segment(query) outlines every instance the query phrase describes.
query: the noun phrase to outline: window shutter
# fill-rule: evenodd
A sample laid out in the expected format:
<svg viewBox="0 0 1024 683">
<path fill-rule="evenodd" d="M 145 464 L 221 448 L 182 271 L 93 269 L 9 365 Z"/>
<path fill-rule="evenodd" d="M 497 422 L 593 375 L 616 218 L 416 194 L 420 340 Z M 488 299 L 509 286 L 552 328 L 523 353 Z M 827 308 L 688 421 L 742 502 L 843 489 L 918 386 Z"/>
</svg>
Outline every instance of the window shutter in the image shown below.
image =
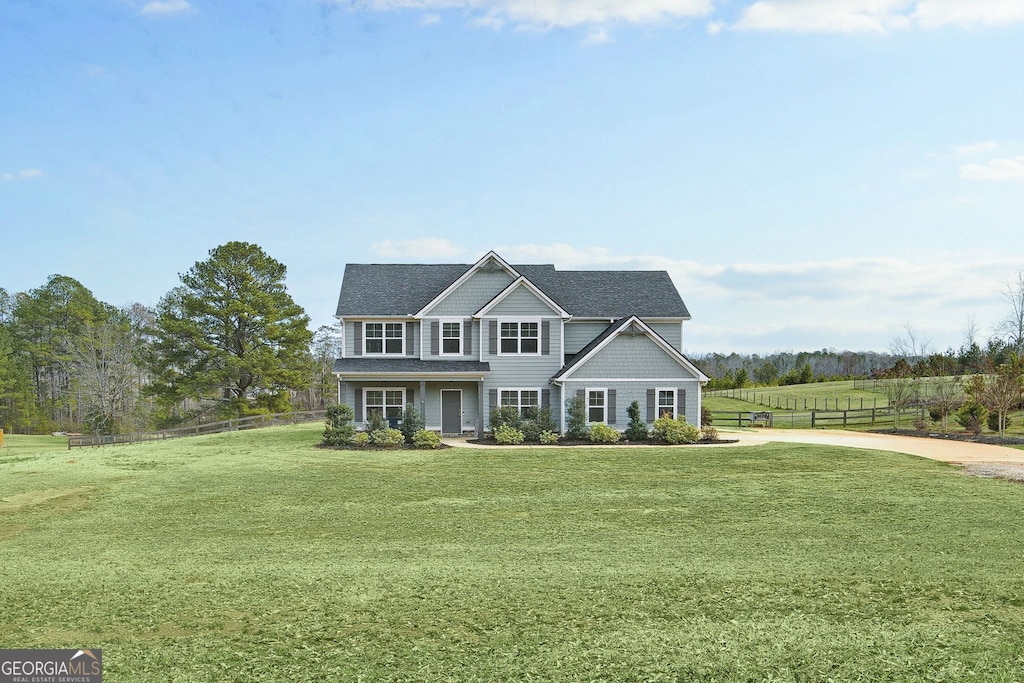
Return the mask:
<svg viewBox="0 0 1024 683">
<path fill-rule="evenodd" d="M 489 389 L 489 408 L 492 410 L 498 407 L 498 393 L 497 389 Z"/>
<path fill-rule="evenodd" d="M 585 401 L 585 390 L 583 389 L 577 389 L 576 394 L 577 398 L 584 399 Z"/>
<path fill-rule="evenodd" d="M 685 420 L 686 412 L 686 390 L 680 387 L 677 391 L 677 418 L 681 415 Z"/>
<path fill-rule="evenodd" d="M 463 323 L 463 355 L 472 355 L 472 320 L 465 320 Z"/>
<path fill-rule="evenodd" d="M 363 355 L 363 322 L 354 322 L 354 343 L 353 356 L 359 356 Z"/>
<path fill-rule="evenodd" d="M 414 342 L 415 336 L 415 323 L 411 322 L 406 322 L 406 333 L 404 342 L 406 345 L 406 356 L 415 356 L 415 346 Z"/>
<path fill-rule="evenodd" d="M 542 355 L 550 355 L 550 321 L 544 320 L 541 324 L 541 332 L 542 336 L 541 343 L 541 351 Z"/>
<path fill-rule="evenodd" d="M 607 420 L 608 424 L 616 424 L 616 389 L 609 389 L 607 392 Z"/>
<path fill-rule="evenodd" d="M 361 388 L 356 388 L 354 392 L 354 406 L 355 420 L 359 422 L 365 421 L 365 417 L 363 415 L 363 392 Z"/>
<path fill-rule="evenodd" d="M 439 355 L 440 348 L 439 335 L 439 321 L 432 321 L 430 324 L 430 351 L 431 355 L 435 356 Z"/>
<path fill-rule="evenodd" d="M 489 355 L 497 355 L 497 342 L 498 328 L 496 320 L 489 320 Z"/>
<path fill-rule="evenodd" d="M 647 389 L 647 417 L 646 421 L 649 423 L 653 423 L 656 418 L 656 393 L 654 389 Z"/>
<path fill-rule="evenodd" d="M 550 389 L 543 389 L 541 392 L 541 408 L 550 408 Z"/>
</svg>

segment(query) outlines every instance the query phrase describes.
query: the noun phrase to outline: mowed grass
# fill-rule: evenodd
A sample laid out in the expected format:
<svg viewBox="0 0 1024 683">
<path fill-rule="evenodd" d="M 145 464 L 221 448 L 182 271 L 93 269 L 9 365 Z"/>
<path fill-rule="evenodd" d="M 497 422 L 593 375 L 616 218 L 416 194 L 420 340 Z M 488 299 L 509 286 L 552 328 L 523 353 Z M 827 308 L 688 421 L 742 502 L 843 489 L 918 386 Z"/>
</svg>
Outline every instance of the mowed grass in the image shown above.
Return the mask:
<svg viewBox="0 0 1024 683">
<path fill-rule="evenodd" d="M 120 447 L 45 452 L 29 458 L 0 458 L 0 641 L 3 647 L 101 647 L 108 681 L 1021 681 L 1024 677 L 1023 487 L 1005 482 L 965 477 L 952 466 L 895 454 L 809 446 L 535 449 L 360 453 L 316 450 L 317 424 Z"/>
</svg>

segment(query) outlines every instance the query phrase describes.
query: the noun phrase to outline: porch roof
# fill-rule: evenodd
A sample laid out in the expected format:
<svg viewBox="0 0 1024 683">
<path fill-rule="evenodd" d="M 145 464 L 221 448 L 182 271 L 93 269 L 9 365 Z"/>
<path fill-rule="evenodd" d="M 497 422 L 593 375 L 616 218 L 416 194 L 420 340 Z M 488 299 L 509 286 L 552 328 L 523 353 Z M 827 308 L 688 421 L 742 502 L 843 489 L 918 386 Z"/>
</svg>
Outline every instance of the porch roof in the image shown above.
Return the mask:
<svg viewBox="0 0 1024 683">
<path fill-rule="evenodd" d="M 489 363 L 474 361 L 428 361 L 415 358 L 370 358 L 360 357 L 336 359 L 332 372 L 340 378 L 368 378 L 383 377 L 409 379 L 481 379 L 489 373 Z"/>
</svg>

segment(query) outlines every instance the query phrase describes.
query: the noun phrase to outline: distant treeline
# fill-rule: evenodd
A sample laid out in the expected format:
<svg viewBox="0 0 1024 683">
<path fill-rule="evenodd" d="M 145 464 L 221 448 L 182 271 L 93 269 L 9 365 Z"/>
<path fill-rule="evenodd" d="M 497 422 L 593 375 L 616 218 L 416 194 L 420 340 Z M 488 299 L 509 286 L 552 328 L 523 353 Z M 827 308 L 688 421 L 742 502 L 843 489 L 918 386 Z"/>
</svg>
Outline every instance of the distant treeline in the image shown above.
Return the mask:
<svg viewBox="0 0 1024 683">
<path fill-rule="evenodd" d="M 986 373 L 1006 362 L 1016 347 L 1008 342 L 1000 339 L 991 339 L 984 348 L 975 343 L 940 353 L 915 354 L 870 351 L 860 352 L 825 349 L 807 352 L 777 352 L 768 354 L 710 353 L 689 357 L 711 380 L 708 386 L 713 389 L 726 389 L 750 386 L 779 386 L 836 380 L 883 377 L 901 360 L 908 364 L 914 376 L 925 377 Z"/>
</svg>

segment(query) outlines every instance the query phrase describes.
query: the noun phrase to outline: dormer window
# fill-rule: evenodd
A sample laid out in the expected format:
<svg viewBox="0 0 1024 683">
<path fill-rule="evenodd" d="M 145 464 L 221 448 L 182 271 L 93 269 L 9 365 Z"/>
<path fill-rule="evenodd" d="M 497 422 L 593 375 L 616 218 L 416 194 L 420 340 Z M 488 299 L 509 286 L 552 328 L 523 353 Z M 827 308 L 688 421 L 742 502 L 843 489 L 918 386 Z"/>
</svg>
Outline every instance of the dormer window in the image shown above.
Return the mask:
<svg viewBox="0 0 1024 683">
<path fill-rule="evenodd" d="M 404 333 L 405 327 L 404 323 L 377 323 L 367 322 L 364 328 L 364 355 L 404 355 Z"/>
</svg>

